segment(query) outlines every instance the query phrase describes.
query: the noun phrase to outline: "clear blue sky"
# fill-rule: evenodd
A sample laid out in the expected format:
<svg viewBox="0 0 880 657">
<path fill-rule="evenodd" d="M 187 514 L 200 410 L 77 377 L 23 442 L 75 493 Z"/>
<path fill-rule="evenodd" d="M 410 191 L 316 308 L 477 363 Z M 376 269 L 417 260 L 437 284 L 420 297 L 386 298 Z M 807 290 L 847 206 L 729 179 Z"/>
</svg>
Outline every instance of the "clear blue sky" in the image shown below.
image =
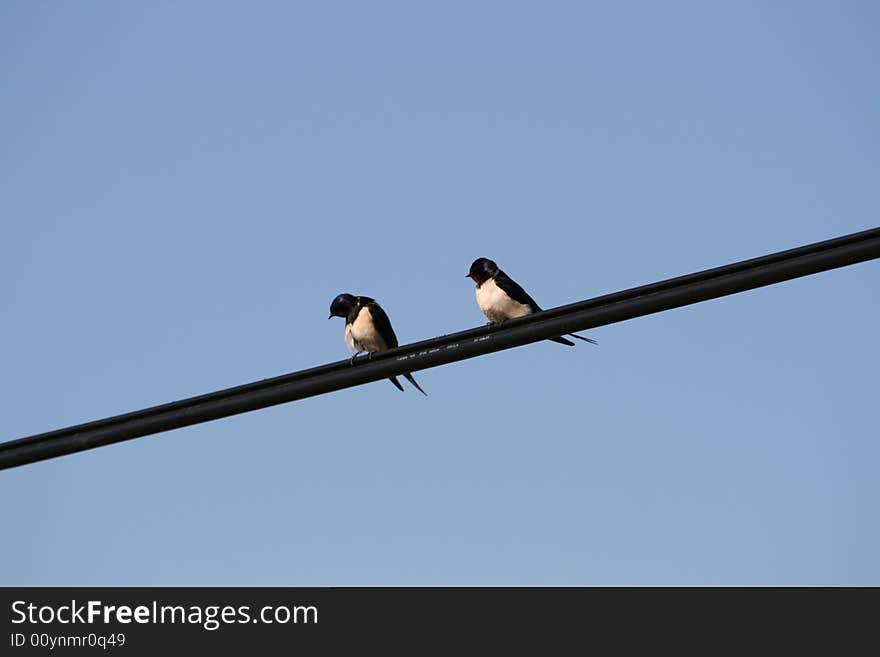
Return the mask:
<svg viewBox="0 0 880 657">
<path fill-rule="evenodd" d="M 408 3 L 164 2 L 137 3 L 7 1 L 0 6 L 0 244 L 2 439 L 11 439 L 346 358 L 342 320 L 327 321 L 329 303 L 340 291 L 372 295 L 384 305 L 403 343 L 483 324 L 465 273 L 474 257 L 492 257 L 547 307 L 876 226 L 880 201 L 880 8 L 873 2 Z M 868 263 L 591 331 L 601 346 L 539 344 L 418 373 L 429 397 L 378 383 L 0 473 L 1 585 L 303 585 L 880 584 L 877 393 L 880 263 Z"/>
</svg>

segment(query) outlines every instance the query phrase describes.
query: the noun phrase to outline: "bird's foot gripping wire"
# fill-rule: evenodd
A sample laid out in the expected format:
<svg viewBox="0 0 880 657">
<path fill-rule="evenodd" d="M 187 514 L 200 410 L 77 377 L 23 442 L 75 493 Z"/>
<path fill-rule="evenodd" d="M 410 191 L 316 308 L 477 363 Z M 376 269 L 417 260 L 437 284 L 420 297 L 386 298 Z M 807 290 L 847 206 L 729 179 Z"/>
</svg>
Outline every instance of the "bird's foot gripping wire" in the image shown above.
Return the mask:
<svg viewBox="0 0 880 657">
<path fill-rule="evenodd" d="M 359 351 L 354 354 L 350 359 L 350 365 L 354 366 L 357 357 L 363 353 Z M 366 359 L 368 362 L 372 360 L 373 352 L 366 352 Z"/>
</svg>

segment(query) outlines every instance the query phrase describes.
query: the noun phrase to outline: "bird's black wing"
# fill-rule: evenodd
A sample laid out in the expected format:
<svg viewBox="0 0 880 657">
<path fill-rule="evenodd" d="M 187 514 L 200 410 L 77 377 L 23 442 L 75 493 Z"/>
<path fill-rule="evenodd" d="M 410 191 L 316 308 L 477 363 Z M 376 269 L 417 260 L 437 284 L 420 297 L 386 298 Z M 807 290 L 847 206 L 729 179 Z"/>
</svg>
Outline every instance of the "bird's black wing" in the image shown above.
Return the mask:
<svg viewBox="0 0 880 657">
<path fill-rule="evenodd" d="M 510 298 L 531 308 L 532 312 L 540 312 L 541 308 L 520 286 L 501 270 L 495 277 L 496 285 L 504 291 Z M 552 341 L 569 346 L 574 346 L 574 343 L 561 336 L 556 338 L 548 338 Z M 593 344 L 597 344 L 595 340 L 575 334 L 566 334 L 579 339 Z"/>
<path fill-rule="evenodd" d="M 496 285 L 512 299 L 519 303 L 529 306 L 533 312 L 538 312 L 542 309 L 538 305 L 522 287 L 514 281 L 503 271 L 499 271 L 494 278 Z"/>
<path fill-rule="evenodd" d="M 398 346 L 398 341 L 393 329 L 389 318 L 382 308 L 376 303 L 371 300 L 366 306 L 369 310 L 371 314 L 375 328 L 389 349 L 394 348 Z"/>
<path fill-rule="evenodd" d="M 391 325 L 390 320 L 382 308 L 376 302 L 369 302 L 368 307 L 372 316 L 374 325 L 377 331 L 389 348 L 394 348 L 398 346 L 398 341 Z M 427 395 L 415 380 L 409 372 L 402 375 L 415 387 L 423 394 Z M 396 377 L 390 377 L 389 380 L 403 392 L 403 389 Z"/>
</svg>

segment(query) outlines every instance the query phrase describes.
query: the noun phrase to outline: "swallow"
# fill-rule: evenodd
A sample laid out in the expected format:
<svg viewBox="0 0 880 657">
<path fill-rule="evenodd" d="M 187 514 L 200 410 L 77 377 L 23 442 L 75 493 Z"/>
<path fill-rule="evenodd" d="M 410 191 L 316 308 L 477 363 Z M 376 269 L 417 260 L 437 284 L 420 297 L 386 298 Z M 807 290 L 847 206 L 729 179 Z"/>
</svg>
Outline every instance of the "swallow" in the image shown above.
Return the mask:
<svg viewBox="0 0 880 657">
<path fill-rule="evenodd" d="M 331 302 L 329 319 L 335 316 L 346 318 L 344 336 L 347 345 L 354 353 L 351 360 L 352 364 L 359 353 L 365 352 L 369 354 L 397 347 L 398 341 L 387 314 L 375 300 L 369 297 L 342 293 Z M 427 396 L 409 372 L 402 375 L 417 389 Z M 400 390 L 405 390 L 394 375 L 388 379 Z"/>
<path fill-rule="evenodd" d="M 496 324 L 511 319 L 525 316 L 542 310 L 534 300 L 493 261 L 486 258 L 478 258 L 471 265 L 467 276 L 476 283 L 475 293 L 478 306 L 488 319 L 490 324 Z M 548 340 L 569 346 L 574 346 L 574 342 L 562 337 L 555 337 Z M 597 345 L 595 340 L 574 334 L 566 335 Z"/>
</svg>

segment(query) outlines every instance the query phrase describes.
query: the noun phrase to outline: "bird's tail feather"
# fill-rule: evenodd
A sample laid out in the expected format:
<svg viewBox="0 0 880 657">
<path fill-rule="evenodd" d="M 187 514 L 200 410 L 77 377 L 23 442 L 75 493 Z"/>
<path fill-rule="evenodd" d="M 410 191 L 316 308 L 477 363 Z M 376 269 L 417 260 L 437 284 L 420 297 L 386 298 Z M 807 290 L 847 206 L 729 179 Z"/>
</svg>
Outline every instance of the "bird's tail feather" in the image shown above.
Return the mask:
<svg viewBox="0 0 880 657">
<path fill-rule="evenodd" d="M 401 391 L 405 391 L 403 387 L 397 379 L 396 377 L 389 377 L 388 381 L 391 381 L 394 385 L 396 387 Z"/>
<path fill-rule="evenodd" d="M 403 374 L 403 376 L 415 387 L 424 395 L 427 396 L 427 394 L 419 385 L 412 376 L 411 374 L 407 373 Z"/>
<path fill-rule="evenodd" d="M 596 340 L 578 335 L 576 334 L 566 334 L 568 335 L 575 338 L 588 342 L 592 344 L 597 345 L 598 343 Z"/>
<path fill-rule="evenodd" d="M 555 337 L 553 338 L 548 338 L 549 340 L 565 345 L 570 346 L 574 346 L 574 343 L 566 338 L 562 337 Z M 566 334 L 577 339 L 588 342 L 592 344 L 599 344 L 594 339 L 588 338 L 575 334 Z"/>
</svg>

